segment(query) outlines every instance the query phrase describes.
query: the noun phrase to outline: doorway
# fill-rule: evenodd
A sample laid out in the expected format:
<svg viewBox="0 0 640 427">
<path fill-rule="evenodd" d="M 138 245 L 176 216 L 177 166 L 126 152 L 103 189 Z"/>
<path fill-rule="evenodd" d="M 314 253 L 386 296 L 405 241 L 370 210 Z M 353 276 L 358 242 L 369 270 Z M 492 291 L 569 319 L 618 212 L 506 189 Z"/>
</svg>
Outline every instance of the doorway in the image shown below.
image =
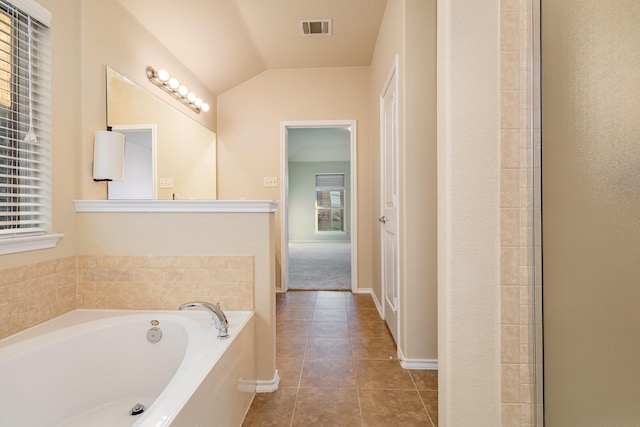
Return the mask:
<svg viewBox="0 0 640 427">
<path fill-rule="evenodd" d="M 126 141 L 125 147 L 124 164 L 125 177 L 124 181 L 108 181 L 108 199 L 123 199 L 144 200 L 157 198 L 156 175 L 156 142 L 157 128 L 155 124 L 132 124 L 130 125 L 111 125 L 112 130 L 125 135 Z"/>
<path fill-rule="evenodd" d="M 352 291 L 357 289 L 357 250 L 356 229 L 357 225 L 356 206 L 356 121 L 311 121 L 307 122 L 281 122 L 282 157 L 281 162 L 282 173 L 281 256 L 281 292 L 289 289 L 308 290 L 337 290 Z"/>
</svg>

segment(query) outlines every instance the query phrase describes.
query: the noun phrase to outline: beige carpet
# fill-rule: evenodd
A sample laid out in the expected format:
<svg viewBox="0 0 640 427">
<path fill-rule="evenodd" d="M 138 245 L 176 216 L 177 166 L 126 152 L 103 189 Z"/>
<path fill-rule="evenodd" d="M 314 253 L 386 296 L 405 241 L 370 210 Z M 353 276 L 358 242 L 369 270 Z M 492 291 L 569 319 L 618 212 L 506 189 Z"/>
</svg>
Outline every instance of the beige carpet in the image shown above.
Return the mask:
<svg viewBox="0 0 640 427">
<path fill-rule="evenodd" d="M 322 242 L 324 243 L 289 243 L 289 276 L 288 289 L 319 290 L 351 290 L 351 243 Z"/>
</svg>

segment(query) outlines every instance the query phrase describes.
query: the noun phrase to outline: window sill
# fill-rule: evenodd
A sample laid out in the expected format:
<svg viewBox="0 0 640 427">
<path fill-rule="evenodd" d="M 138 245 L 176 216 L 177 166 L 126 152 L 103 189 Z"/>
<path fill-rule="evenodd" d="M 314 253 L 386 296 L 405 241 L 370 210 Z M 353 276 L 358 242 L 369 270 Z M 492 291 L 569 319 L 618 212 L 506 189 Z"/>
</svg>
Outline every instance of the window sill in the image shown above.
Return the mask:
<svg viewBox="0 0 640 427">
<path fill-rule="evenodd" d="M 254 201 L 246 200 L 74 200 L 76 212 L 109 212 L 132 213 L 166 213 L 187 212 L 208 213 L 213 212 L 232 213 L 275 212 L 280 202 L 271 200 L 258 200 Z"/>
<path fill-rule="evenodd" d="M 58 240 L 65 236 L 62 234 L 41 234 L 43 235 L 14 237 L 0 238 L 0 255 L 45 249 L 54 248 L 57 244 Z"/>
</svg>

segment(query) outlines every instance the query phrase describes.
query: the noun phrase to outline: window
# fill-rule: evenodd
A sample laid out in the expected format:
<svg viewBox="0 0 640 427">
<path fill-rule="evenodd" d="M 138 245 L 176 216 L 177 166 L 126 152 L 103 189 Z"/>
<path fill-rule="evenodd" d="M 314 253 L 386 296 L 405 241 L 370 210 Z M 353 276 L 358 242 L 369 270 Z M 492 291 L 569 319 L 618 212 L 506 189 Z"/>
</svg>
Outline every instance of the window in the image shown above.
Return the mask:
<svg viewBox="0 0 640 427">
<path fill-rule="evenodd" d="M 50 128 L 50 72 L 49 13 L 32 0 L 0 0 L 0 240 L 4 243 L 11 238 L 43 235 L 50 229 L 50 147 L 51 143 Z M 14 252 L 27 249 L 2 250 L 0 253 Z"/>
<path fill-rule="evenodd" d="M 345 233 L 344 222 L 345 178 L 345 174 L 332 174 L 325 173 L 321 174 L 316 174 L 316 230 L 319 233 Z"/>
</svg>

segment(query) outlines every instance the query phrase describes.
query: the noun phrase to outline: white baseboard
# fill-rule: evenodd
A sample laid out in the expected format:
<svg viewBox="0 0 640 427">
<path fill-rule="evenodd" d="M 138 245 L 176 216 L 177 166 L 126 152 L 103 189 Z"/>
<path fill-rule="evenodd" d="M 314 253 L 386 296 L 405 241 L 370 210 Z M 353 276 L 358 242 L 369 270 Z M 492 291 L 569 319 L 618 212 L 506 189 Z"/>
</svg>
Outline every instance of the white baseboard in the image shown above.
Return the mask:
<svg viewBox="0 0 640 427">
<path fill-rule="evenodd" d="M 428 370 L 438 370 L 438 359 L 409 359 L 404 357 L 400 348 L 398 348 L 397 353 L 398 360 L 401 366 L 405 369 Z M 381 317 L 382 317 L 382 306 L 376 295 L 371 288 L 360 288 L 357 293 L 370 294 Z"/>
<path fill-rule="evenodd" d="M 256 393 L 267 393 L 274 392 L 278 389 L 279 385 L 279 380 L 280 382 L 279 375 L 277 369 L 276 369 L 274 377 L 272 380 L 256 380 Z"/>
<path fill-rule="evenodd" d="M 438 359 L 401 359 L 400 362 L 401 366 L 405 369 L 426 370 L 438 370 Z"/>
<path fill-rule="evenodd" d="M 360 294 L 367 294 L 371 295 L 372 298 L 380 316 L 382 319 L 382 307 L 376 296 L 377 295 L 373 292 L 372 288 L 358 288 L 357 293 Z"/>
<path fill-rule="evenodd" d="M 426 370 L 438 370 L 438 359 L 409 359 L 404 357 L 401 350 L 398 348 L 398 358 L 400 362 L 401 367 L 405 369 Z"/>
</svg>

